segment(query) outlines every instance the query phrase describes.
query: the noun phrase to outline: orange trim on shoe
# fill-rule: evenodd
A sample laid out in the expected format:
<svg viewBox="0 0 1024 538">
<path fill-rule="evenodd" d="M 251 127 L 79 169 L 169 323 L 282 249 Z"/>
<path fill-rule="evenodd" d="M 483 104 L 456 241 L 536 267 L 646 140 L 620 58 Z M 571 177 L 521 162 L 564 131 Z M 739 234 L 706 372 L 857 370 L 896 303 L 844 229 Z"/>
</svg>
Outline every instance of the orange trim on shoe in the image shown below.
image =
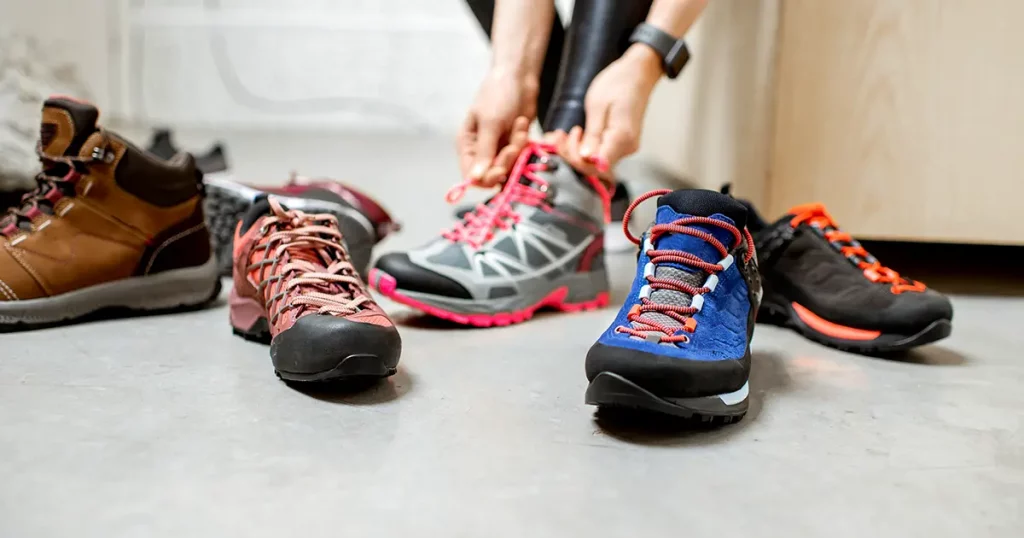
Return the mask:
<svg viewBox="0 0 1024 538">
<path fill-rule="evenodd" d="M 857 267 L 862 270 L 864 276 L 872 282 L 879 283 L 891 283 L 890 290 L 893 294 L 900 294 L 904 292 L 923 292 L 927 289 L 923 283 L 902 277 L 896 271 L 884 266 L 877 259 L 870 263 L 864 260 L 873 258 L 850 234 L 840 231 L 838 225 L 822 204 L 818 203 L 810 203 L 791 208 L 789 213 L 794 215 L 790 222 L 791 227 L 795 228 L 801 224 L 806 223 L 821 230 L 826 240 L 831 243 L 848 243 L 837 247 L 840 253 L 848 258 L 860 258 Z"/>
<path fill-rule="evenodd" d="M 809 310 L 795 302 L 791 303 L 793 308 L 800 320 L 812 329 L 822 334 L 838 339 L 864 341 L 876 339 L 881 335 L 881 331 L 875 331 L 852 328 L 830 322 L 816 315 Z"/>
</svg>

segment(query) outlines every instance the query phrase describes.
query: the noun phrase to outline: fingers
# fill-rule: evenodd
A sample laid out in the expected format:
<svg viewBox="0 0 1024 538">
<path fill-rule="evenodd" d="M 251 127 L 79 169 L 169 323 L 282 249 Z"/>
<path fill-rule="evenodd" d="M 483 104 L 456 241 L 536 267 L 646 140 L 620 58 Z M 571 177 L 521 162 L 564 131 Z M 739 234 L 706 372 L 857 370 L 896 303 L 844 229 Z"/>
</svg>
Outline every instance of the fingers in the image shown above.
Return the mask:
<svg viewBox="0 0 1024 538">
<path fill-rule="evenodd" d="M 456 139 L 456 143 L 460 169 L 463 178 L 468 178 L 475 156 L 475 146 L 477 138 L 478 124 L 477 116 L 471 112 L 466 118 L 460 128 Z"/>
<path fill-rule="evenodd" d="M 555 146 L 561 154 L 564 151 L 567 137 L 567 132 L 560 130 L 545 133 L 541 139 L 546 143 Z"/>
<path fill-rule="evenodd" d="M 493 163 L 498 150 L 500 139 L 508 133 L 501 121 L 492 119 L 485 119 L 480 122 L 474 147 L 474 154 L 473 164 L 468 176 L 471 180 L 477 181 L 481 180 Z"/>
<path fill-rule="evenodd" d="M 530 120 L 521 116 L 514 121 L 508 142 L 498 153 L 494 159 L 493 163 L 476 183 L 483 187 L 492 187 L 504 182 L 522 150 L 528 144 Z"/>
<path fill-rule="evenodd" d="M 638 130 L 629 125 L 617 125 L 609 128 L 604 134 L 601 145 L 596 155 L 597 157 L 610 165 L 613 165 L 623 158 L 636 152 L 639 146 L 639 135 Z"/>
<path fill-rule="evenodd" d="M 599 106 L 588 107 L 586 119 L 586 126 L 580 148 L 580 156 L 585 159 L 589 159 L 596 155 L 601 145 L 601 140 L 607 124 L 607 119 L 608 106 L 597 105 Z"/>
<path fill-rule="evenodd" d="M 602 174 L 591 158 L 584 157 L 580 154 L 583 143 L 583 139 L 584 133 L 582 128 L 577 126 L 570 130 L 565 139 L 564 143 L 560 149 L 560 155 L 577 171 L 582 174 L 590 176 L 598 176 Z"/>
</svg>

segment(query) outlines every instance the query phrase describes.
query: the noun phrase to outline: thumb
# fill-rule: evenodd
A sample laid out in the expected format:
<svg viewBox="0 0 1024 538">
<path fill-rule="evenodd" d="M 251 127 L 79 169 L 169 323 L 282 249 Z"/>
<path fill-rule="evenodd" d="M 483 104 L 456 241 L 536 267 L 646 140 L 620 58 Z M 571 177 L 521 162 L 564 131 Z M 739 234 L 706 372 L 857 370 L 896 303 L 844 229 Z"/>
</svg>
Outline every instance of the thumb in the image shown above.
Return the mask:
<svg viewBox="0 0 1024 538">
<path fill-rule="evenodd" d="M 599 151 L 602 145 L 602 139 L 606 129 L 607 119 L 607 109 L 602 108 L 588 113 L 585 125 L 585 130 L 580 147 L 580 156 L 586 159 L 590 159 L 596 156 L 600 155 Z"/>
<path fill-rule="evenodd" d="M 493 162 L 497 152 L 497 148 L 500 135 L 500 130 L 496 124 L 492 123 L 483 125 L 479 130 L 474 151 L 475 155 L 474 162 L 469 174 L 469 179 L 478 180 L 482 178 Z"/>
<path fill-rule="evenodd" d="M 605 132 L 601 140 L 601 146 L 597 153 L 598 157 L 604 160 L 608 167 L 612 167 L 621 159 L 636 152 L 638 148 L 638 137 L 632 129 L 624 129 L 620 127 L 610 126 Z"/>
</svg>

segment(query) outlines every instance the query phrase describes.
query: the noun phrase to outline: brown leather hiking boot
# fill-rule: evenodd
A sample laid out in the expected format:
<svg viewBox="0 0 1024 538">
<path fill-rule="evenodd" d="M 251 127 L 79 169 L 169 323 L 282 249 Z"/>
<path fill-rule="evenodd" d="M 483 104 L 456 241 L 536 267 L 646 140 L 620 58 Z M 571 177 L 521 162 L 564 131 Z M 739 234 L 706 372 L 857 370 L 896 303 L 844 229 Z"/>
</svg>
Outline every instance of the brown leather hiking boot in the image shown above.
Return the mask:
<svg viewBox="0 0 1024 538">
<path fill-rule="evenodd" d="M 121 308 L 148 311 L 201 305 L 218 296 L 220 284 L 201 205 L 201 176 L 188 153 L 166 162 L 150 156 L 117 135 L 96 127 L 99 111 L 91 105 L 66 98 L 52 98 L 44 103 L 39 149 L 42 171 L 37 177 L 38 187 L 23 198 L 22 204 L 0 215 L 0 330 L 40 327 L 73 320 L 101 310 Z"/>
</svg>

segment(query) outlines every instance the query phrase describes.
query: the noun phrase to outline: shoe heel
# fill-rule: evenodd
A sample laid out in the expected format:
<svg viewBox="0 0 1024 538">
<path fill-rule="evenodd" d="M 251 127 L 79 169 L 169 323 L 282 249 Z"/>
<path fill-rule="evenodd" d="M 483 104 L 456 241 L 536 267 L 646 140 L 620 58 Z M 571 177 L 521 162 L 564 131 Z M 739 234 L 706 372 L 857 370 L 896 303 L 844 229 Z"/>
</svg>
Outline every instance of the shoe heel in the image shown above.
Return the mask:
<svg viewBox="0 0 1024 538">
<path fill-rule="evenodd" d="M 789 309 L 784 298 L 771 293 L 766 292 L 760 305 L 757 315 L 757 322 L 784 327 L 790 325 L 790 316 Z"/>
<path fill-rule="evenodd" d="M 605 307 L 609 304 L 610 296 L 607 275 L 606 271 L 588 271 L 590 272 L 579 273 L 566 277 L 567 292 L 565 298 L 554 306 L 557 310 L 568 312 L 574 312 L 592 310 Z"/>
<path fill-rule="evenodd" d="M 238 295 L 236 290 L 233 286 L 229 294 L 229 317 L 233 333 L 247 340 L 265 343 L 269 343 L 271 339 L 268 321 L 265 316 L 263 307 L 256 299 L 242 297 Z"/>
</svg>

